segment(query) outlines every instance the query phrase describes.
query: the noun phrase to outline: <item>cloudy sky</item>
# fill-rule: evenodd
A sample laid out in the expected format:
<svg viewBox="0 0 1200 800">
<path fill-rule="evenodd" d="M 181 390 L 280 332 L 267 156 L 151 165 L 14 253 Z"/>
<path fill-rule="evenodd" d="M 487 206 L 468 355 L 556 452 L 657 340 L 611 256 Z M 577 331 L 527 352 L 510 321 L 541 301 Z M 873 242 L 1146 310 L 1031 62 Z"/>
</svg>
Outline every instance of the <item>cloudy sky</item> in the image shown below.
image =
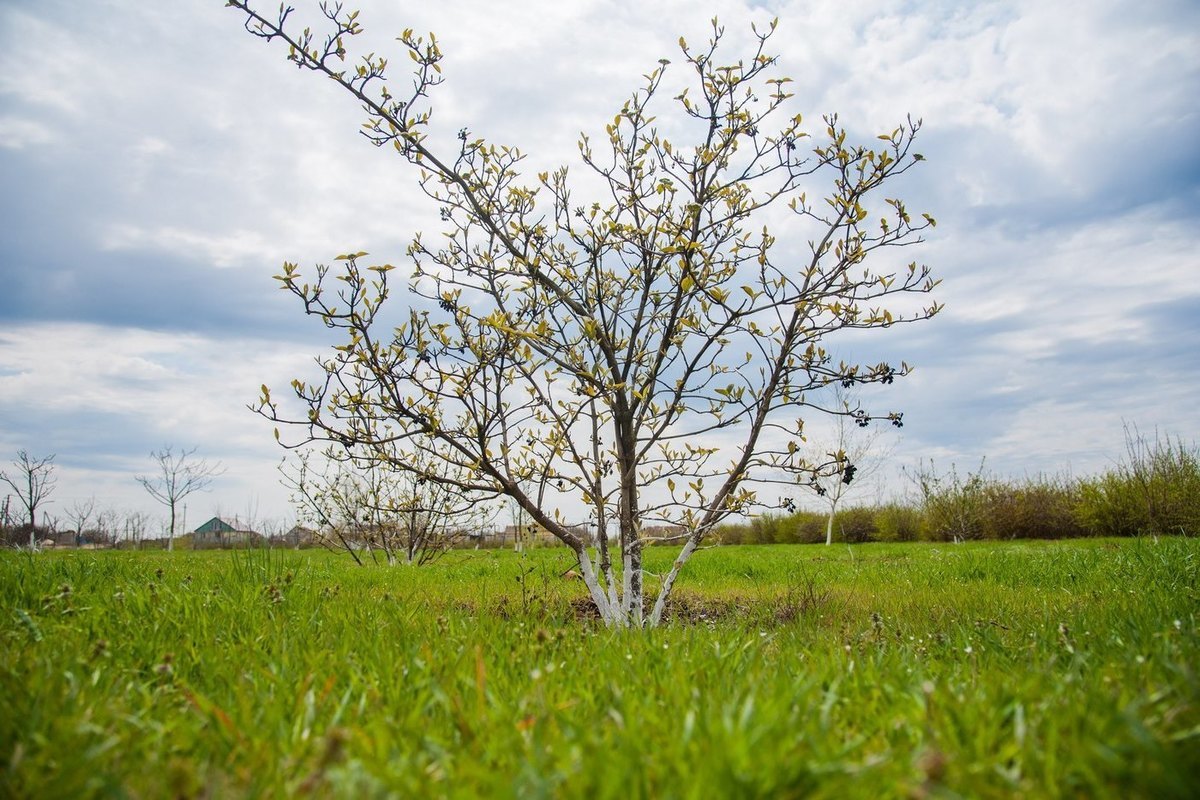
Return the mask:
<svg viewBox="0 0 1200 800">
<path fill-rule="evenodd" d="M 918 369 L 878 401 L 906 413 L 895 462 L 976 465 L 983 456 L 997 473 L 1090 472 L 1110 466 L 1122 453 L 1122 422 L 1200 440 L 1200 286 L 1200 5 L 1188 0 L 879 1 L 598 0 L 390 2 L 361 0 L 368 49 L 386 52 L 403 27 L 438 33 L 448 82 L 435 95 L 436 126 L 449 140 L 460 127 L 528 152 L 530 173 L 573 161 L 578 133 L 597 133 L 660 57 L 675 58 L 678 36 L 701 42 L 717 14 L 733 40 L 744 40 L 751 22 L 781 18 L 774 44 L 795 87 L 794 108 L 813 121 L 829 110 L 864 138 L 892 128 L 908 114 L 925 119 L 919 149 L 929 161 L 896 191 L 940 222 L 918 257 L 936 270 L 946 311 L 932 322 L 842 346 L 854 356 L 904 358 Z M 222 0 L 0 0 L 0 460 L 6 464 L 18 450 L 57 455 L 59 482 L 49 514 L 63 516 L 73 502 L 94 495 L 103 507 L 160 512 L 133 479 L 151 468 L 149 451 L 173 443 L 227 467 L 211 492 L 188 499 L 189 528 L 216 513 L 282 519 L 290 513 L 275 471 L 280 455 L 269 425 L 246 410 L 262 382 L 279 387 L 304 374 L 326 340 L 270 279 L 284 259 L 310 264 L 356 249 L 396 263 L 413 232 L 436 226 L 406 164 L 355 134 L 363 114 L 335 87 L 286 64 L 282 50 L 248 36 Z"/>
</svg>

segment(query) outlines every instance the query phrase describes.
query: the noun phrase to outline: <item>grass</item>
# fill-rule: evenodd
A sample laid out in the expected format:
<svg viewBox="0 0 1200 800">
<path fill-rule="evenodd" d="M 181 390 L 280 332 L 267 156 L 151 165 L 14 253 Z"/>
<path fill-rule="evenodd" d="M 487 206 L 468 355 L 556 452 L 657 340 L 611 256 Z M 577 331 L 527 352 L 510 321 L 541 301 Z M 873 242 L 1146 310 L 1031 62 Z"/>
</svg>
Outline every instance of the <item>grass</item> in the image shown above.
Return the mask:
<svg viewBox="0 0 1200 800">
<path fill-rule="evenodd" d="M 358 567 L 321 552 L 0 554 L 0 795 L 15 797 L 303 796 L 769 797 L 1192 797 L 1200 793 L 1200 685 L 1197 680 L 1200 543 L 1190 538 L 951 544 L 880 544 L 827 548 L 773 546 L 716 548 L 698 554 L 681 577 L 671 624 L 646 633 L 609 632 L 585 615 L 582 586 L 559 576 L 571 563 L 558 551 L 457 553 L 426 569 Z M 664 571 L 672 552 L 653 550 L 651 570 Z"/>
</svg>

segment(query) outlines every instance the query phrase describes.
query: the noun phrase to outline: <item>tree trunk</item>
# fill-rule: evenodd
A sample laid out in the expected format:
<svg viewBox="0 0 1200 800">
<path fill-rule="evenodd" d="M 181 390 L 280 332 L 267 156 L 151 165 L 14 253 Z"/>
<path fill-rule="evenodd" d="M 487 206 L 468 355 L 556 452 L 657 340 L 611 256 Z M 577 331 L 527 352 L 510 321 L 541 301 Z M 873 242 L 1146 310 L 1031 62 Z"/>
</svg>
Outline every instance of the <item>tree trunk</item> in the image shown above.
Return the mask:
<svg viewBox="0 0 1200 800">
<path fill-rule="evenodd" d="M 631 535 L 629 564 L 630 568 L 630 594 L 626 604 L 629 610 L 629 620 L 632 627 L 639 628 L 643 627 L 644 619 L 644 598 L 643 573 L 642 569 L 643 557 L 640 543 L 635 535 Z"/>
<path fill-rule="evenodd" d="M 650 617 L 649 623 L 652 628 L 660 624 L 666 603 L 678 574 L 683 567 L 698 548 L 699 538 L 694 535 L 689 537 L 687 542 L 674 562 L 661 588 Z"/>
<path fill-rule="evenodd" d="M 610 602 L 599 582 L 587 551 L 586 546 L 582 546 L 576 553 L 582 577 L 587 588 L 602 620 L 607 626 L 625 627 L 626 619 L 619 605 Z"/>
</svg>

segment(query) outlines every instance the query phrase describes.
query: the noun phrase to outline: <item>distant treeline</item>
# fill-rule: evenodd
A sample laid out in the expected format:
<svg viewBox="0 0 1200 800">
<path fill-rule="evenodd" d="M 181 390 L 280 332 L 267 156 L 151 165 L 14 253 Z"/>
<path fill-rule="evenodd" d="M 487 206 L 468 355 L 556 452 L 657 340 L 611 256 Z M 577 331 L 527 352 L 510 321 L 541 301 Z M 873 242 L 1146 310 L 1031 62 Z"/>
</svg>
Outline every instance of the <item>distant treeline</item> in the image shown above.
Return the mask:
<svg viewBox="0 0 1200 800">
<path fill-rule="evenodd" d="M 1050 539 L 1093 536 L 1200 535 L 1200 453 L 1179 441 L 1156 437 L 1149 441 L 1135 433 L 1127 438 L 1126 461 L 1096 477 L 1079 479 L 1053 476 L 1040 476 L 1015 480 L 989 475 L 982 464 L 977 471 L 961 474 L 954 468 L 939 474 L 932 465 L 919 467 L 911 476 L 915 487 L 911 500 L 849 507 L 834 515 L 834 540 L 839 542 L 900 541 L 941 541 L 1033 538 Z M 724 526 L 719 533 L 722 543 L 814 543 L 825 541 L 826 512 L 800 511 L 788 514 L 767 514 L 744 524 Z"/>
<path fill-rule="evenodd" d="M 1200 535 L 1200 451 L 1178 439 L 1143 437 L 1135 431 L 1127 431 L 1125 460 L 1097 477 L 1038 476 L 1014 479 L 992 475 L 983 467 L 962 474 L 954 467 L 939 473 L 930 462 L 910 472 L 914 488 L 909 499 L 846 507 L 834 515 L 834 542 L 951 541 L 1017 539 L 1056 539 L 1095 536 Z M 768 513 L 743 523 L 727 524 L 718 529 L 717 540 L 725 544 L 819 543 L 825 540 L 828 512 L 802 510 L 791 513 Z M 76 534 L 38 526 L 34 540 L 59 546 L 159 548 L 165 541 L 119 535 L 114 524 Z M 30 540 L 30 528 L 5 517 L 0 520 L 0 546 L 25 546 Z M 239 541 L 206 546 L 245 547 L 262 545 L 315 546 L 315 541 L 299 543 L 269 537 L 260 541 Z M 462 537 L 454 545 L 470 547 L 505 545 Z M 176 538 L 176 548 L 189 549 L 196 545 L 185 535 Z M 550 542 L 542 536 L 529 544 Z"/>
</svg>

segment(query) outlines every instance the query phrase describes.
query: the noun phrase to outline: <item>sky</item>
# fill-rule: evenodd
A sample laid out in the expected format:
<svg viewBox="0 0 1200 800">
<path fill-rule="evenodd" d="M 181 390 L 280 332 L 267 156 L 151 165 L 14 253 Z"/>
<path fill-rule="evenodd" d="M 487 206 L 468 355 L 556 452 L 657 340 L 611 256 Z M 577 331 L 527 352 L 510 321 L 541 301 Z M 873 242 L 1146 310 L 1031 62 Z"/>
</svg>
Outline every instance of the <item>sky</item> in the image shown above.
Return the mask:
<svg viewBox="0 0 1200 800">
<path fill-rule="evenodd" d="M 677 38 L 703 42 L 716 15 L 734 44 L 748 40 L 750 24 L 781 20 L 772 44 L 795 93 L 790 106 L 811 122 L 832 111 L 860 139 L 890 130 L 910 115 L 925 122 L 916 147 L 928 159 L 894 190 L 940 223 L 914 256 L 934 269 L 945 311 L 930 322 L 830 344 L 839 353 L 871 360 L 905 359 L 916 371 L 868 402 L 904 411 L 905 426 L 893 443 L 888 492 L 905 491 L 896 469 L 925 460 L 1017 477 L 1042 473 L 1089 475 L 1122 458 L 1125 424 L 1195 442 L 1200 435 L 1200 258 L 1200 4 L 1187 0 L 874 1 L 616 0 L 410 3 L 361 0 L 364 48 L 401 57 L 393 39 L 405 28 L 438 34 L 447 81 L 434 94 L 435 132 L 450 146 L 459 127 L 527 152 L 527 173 L 576 163 L 579 132 L 597 134 L 660 58 L 678 58 Z M 248 411 L 262 383 L 278 388 L 307 375 L 329 339 L 271 280 L 284 260 L 310 265 L 359 249 L 398 264 L 413 233 L 439 230 L 409 165 L 356 134 L 364 114 L 335 85 L 288 65 L 285 51 L 249 36 L 223 0 L 151 3 L 134 0 L 0 0 L 0 440 L 0 464 L 7 466 L 18 450 L 56 457 L 58 483 L 45 512 L 64 520 L 71 506 L 93 496 L 101 508 L 164 515 L 134 479 L 153 472 L 150 452 L 172 444 L 225 468 L 209 492 L 187 498 L 188 529 L 217 514 L 282 526 L 293 515 L 276 469 L 282 455 L 268 423 Z M 315 2 L 292 0 L 311 19 Z"/>
</svg>

